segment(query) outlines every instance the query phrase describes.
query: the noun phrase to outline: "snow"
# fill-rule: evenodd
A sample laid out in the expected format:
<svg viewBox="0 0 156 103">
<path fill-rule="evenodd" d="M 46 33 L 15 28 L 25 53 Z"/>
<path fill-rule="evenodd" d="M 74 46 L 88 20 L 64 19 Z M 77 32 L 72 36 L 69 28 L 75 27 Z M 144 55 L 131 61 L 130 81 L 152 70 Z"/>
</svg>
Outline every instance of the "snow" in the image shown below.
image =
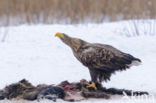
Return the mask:
<svg viewBox="0 0 156 103">
<path fill-rule="evenodd" d="M 156 35 L 145 35 L 127 37 L 122 31 L 126 30 L 125 29 L 125 22 L 113 22 L 115 23 L 92 24 L 82 25 L 84 24 L 74 25 L 60 25 L 56 24 L 50 25 L 24 25 L 7 27 L 0 27 L 0 38 L 3 38 L 4 33 L 8 32 L 5 42 L 0 42 L 0 87 L 1 89 L 10 84 L 18 81 L 25 78 L 35 85 L 40 84 L 55 84 L 59 83 L 64 80 L 68 80 L 71 82 L 75 82 L 80 80 L 83 78 L 90 80 L 90 76 L 87 68 L 85 67 L 74 57 L 70 48 L 64 44 L 57 38 L 53 35 L 57 32 L 62 32 L 74 37 L 80 38 L 89 42 L 95 42 L 112 45 L 117 48 L 123 51 L 131 54 L 136 57 L 140 58 L 142 61 L 142 65 L 138 66 L 134 66 L 130 69 L 122 72 L 118 72 L 111 77 L 111 81 L 103 84 L 104 86 L 109 87 L 121 88 L 136 90 L 140 90 L 147 91 L 156 96 L 156 74 L 155 76 L 156 70 Z M 102 100 L 97 101 L 101 103 L 105 102 L 108 103 L 116 103 L 127 102 L 122 99 Z M 91 100 L 82 102 L 88 103 L 92 103 L 97 102 L 96 100 Z M 122 32 L 121 35 L 118 31 Z M 139 101 L 135 103 L 140 103 Z M 7 32 L 4 30 L 8 30 Z M 6 102 L 9 103 L 9 101 Z"/>
</svg>

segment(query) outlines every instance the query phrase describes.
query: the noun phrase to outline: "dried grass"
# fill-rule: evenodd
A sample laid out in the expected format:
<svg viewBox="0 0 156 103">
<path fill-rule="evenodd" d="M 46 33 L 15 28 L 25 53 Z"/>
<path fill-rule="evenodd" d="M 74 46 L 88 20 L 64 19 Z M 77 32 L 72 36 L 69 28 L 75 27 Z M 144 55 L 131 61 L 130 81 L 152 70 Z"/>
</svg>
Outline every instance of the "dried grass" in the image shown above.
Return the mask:
<svg viewBox="0 0 156 103">
<path fill-rule="evenodd" d="M 121 20 L 125 20 L 133 18 L 142 18 L 140 19 L 149 18 L 155 18 L 156 16 L 156 0 L 0 0 L 0 21 L 1 19 L 0 25 L 15 25 L 27 23 L 30 24 L 45 23 L 43 24 L 60 23 L 86 23 L 91 22 L 100 23 L 104 21 L 105 20 L 112 21 Z"/>
</svg>

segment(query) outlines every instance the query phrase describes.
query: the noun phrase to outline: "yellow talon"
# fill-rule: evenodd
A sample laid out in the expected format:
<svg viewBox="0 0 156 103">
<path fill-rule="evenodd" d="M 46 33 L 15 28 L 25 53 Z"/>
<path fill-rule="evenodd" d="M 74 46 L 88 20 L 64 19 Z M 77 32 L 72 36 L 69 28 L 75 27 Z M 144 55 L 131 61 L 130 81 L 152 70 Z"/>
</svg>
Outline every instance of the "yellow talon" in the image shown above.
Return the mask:
<svg viewBox="0 0 156 103">
<path fill-rule="evenodd" d="M 97 88 L 94 82 L 91 83 L 93 84 L 87 84 L 87 88 L 94 88 L 92 89 L 97 90 Z"/>
</svg>

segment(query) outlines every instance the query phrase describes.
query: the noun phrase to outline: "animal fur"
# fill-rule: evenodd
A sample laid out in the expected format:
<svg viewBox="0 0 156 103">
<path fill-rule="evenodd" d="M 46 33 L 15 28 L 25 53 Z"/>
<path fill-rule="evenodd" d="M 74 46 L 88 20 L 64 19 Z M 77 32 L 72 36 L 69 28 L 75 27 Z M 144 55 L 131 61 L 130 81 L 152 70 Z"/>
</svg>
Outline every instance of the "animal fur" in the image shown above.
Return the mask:
<svg viewBox="0 0 156 103">
<path fill-rule="evenodd" d="M 26 80 L 25 79 L 15 83 L 9 85 L 2 90 L 0 90 L 0 100 L 2 100 L 5 98 L 10 99 L 14 99 L 18 100 L 22 99 L 31 100 L 41 100 L 42 98 L 45 99 L 49 99 L 54 101 L 59 98 L 64 100 L 65 101 L 78 101 L 85 100 L 89 98 L 102 98 L 107 99 L 112 96 L 115 95 L 123 95 L 123 93 L 128 94 L 126 95 L 131 96 L 132 94 L 132 90 L 120 89 L 113 88 L 109 88 L 99 87 L 99 88 L 96 92 L 95 90 L 91 88 L 87 88 L 87 84 L 90 83 L 84 79 L 79 82 L 75 82 L 71 83 L 67 81 L 64 81 L 60 83 L 60 84 L 56 86 L 50 85 L 42 85 L 34 86 Z M 148 95 L 148 92 L 137 91 L 133 91 L 133 96 Z"/>
</svg>

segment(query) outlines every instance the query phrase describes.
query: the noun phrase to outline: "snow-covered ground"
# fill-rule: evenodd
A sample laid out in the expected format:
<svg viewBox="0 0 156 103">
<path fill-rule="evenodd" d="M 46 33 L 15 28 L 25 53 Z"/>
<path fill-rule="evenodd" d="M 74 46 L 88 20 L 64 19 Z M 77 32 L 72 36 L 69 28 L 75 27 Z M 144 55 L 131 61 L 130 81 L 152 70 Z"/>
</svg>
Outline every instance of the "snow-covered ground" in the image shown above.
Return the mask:
<svg viewBox="0 0 156 103">
<path fill-rule="evenodd" d="M 10 27 L 7 29 L 3 27 L 0 27 L 0 39 L 3 37 L 4 33 L 8 33 L 5 42 L 0 42 L 0 87 L 1 89 L 7 85 L 18 81 L 25 78 L 35 85 L 40 84 L 55 84 L 59 83 L 64 80 L 69 80 L 70 82 L 77 81 L 83 78 L 90 80 L 90 76 L 87 68 L 82 65 L 73 55 L 71 49 L 64 44 L 57 38 L 53 35 L 57 32 L 61 32 L 69 34 L 71 36 L 80 38 L 89 42 L 95 42 L 112 45 L 121 50 L 141 59 L 142 61 L 142 65 L 135 67 L 123 72 L 118 72 L 111 77 L 111 81 L 103 84 L 104 86 L 109 87 L 122 88 L 136 90 L 140 90 L 147 91 L 156 96 L 156 40 L 156 36 L 145 35 L 130 37 L 124 36 L 122 31 L 126 30 L 125 29 L 125 22 L 118 22 L 114 23 L 92 24 L 85 25 L 56 25 L 58 24 L 52 25 L 25 25 Z M 97 100 L 101 103 L 105 102 L 106 103 L 121 103 L 122 101 L 125 103 L 125 101 L 118 99 L 113 100 Z M 86 103 L 98 102 L 97 101 L 93 101 L 83 101 Z M 119 31 L 123 34 L 121 36 Z M 5 32 L 6 29 L 9 32 Z M 2 100 L 0 103 L 4 102 Z"/>
</svg>

